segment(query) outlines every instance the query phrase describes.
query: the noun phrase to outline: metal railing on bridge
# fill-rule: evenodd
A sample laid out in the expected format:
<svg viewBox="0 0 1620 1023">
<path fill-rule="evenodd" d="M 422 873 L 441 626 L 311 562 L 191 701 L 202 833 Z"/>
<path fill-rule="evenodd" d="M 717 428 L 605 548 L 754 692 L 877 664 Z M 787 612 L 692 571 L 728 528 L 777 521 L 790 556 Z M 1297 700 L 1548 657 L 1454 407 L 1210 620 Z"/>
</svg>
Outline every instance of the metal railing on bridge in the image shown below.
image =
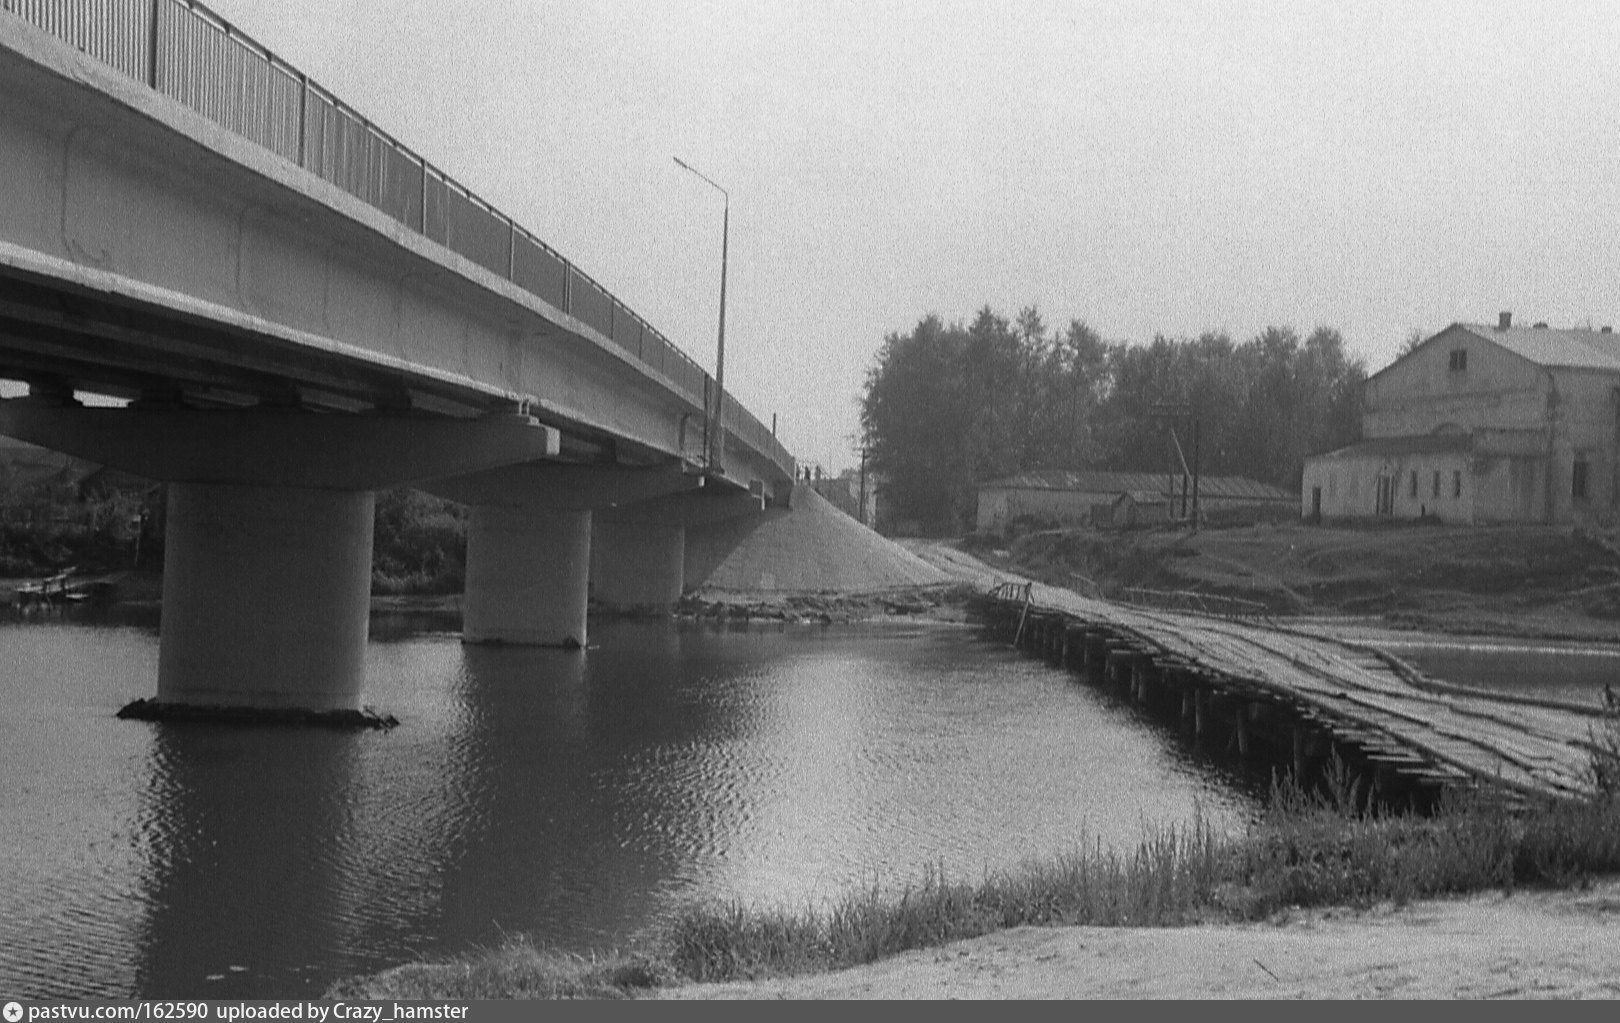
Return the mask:
<svg viewBox="0 0 1620 1023">
<path fill-rule="evenodd" d="M 695 361 L 582 271 L 525 228 L 385 132 L 294 67 L 195 0 L 0 0 L 0 11 L 9 12 L 355 196 L 388 216 L 583 322 L 646 365 L 665 375 L 680 393 L 707 411 L 712 408 L 713 380 Z M 735 436 L 769 456 L 791 479 L 795 462 L 767 427 L 726 393 L 721 424 Z"/>
</svg>

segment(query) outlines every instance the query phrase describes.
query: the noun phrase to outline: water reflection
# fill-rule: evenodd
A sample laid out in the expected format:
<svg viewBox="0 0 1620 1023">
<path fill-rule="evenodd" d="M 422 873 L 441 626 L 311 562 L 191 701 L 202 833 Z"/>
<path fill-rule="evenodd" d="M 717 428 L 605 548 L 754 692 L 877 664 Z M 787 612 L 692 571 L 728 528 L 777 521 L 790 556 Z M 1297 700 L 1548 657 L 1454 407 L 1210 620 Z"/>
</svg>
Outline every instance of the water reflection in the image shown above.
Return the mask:
<svg viewBox="0 0 1620 1023">
<path fill-rule="evenodd" d="M 1604 684 L 1620 684 L 1620 649 L 1610 646 L 1559 643 L 1427 642 L 1395 642 L 1381 644 L 1428 674 L 1445 681 L 1592 706 L 1602 706 Z"/>
<path fill-rule="evenodd" d="M 455 712 L 444 750 L 442 801 L 456 808 L 456 826 L 443 859 L 440 928 L 452 944 L 491 939 L 492 934 L 532 930 L 537 919 L 552 922 L 543 939 L 573 948 L 606 944 L 632 927 L 646 891 L 661 871 L 617 835 L 617 804 L 637 796 L 613 784 L 609 768 L 644 716 L 657 717 L 654 709 L 614 699 L 614 686 L 597 684 L 597 653 L 511 648 L 467 647 L 452 689 Z"/>
<path fill-rule="evenodd" d="M 140 954 L 135 987 L 149 998 L 250 997 L 255 992 L 290 989 L 301 972 L 342 958 L 353 942 L 358 892 L 344 883 L 355 874 L 345 866 L 357 847 L 347 813 L 357 744 L 365 737 L 329 730 L 264 727 L 222 727 L 193 723 L 148 724 L 153 732 L 136 825 L 145 913 L 134 943 Z"/>
<path fill-rule="evenodd" d="M 157 665 L 155 632 L 104 625 L 0 627 L 0 662 L 18 667 L 0 686 L 0 777 L 0 825 L 21 838 L 0 852 L 0 991 L 25 994 L 235 998 L 316 995 L 335 977 L 491 944 L 514 932 L 574 951 L 623 945 L 682 901 L 701 897 L 798 906 L 869 884 L 900 886 L 931 864 L 968 878 L 1090 841 L 1133 842 L 1145 823 L 1186 821 L 1198 802 L 1217 823 L 1241 822 L 1252 804 L 1238 783 L 1200 768 L 1173 737 L 1069 677 L 953 627 L 721 628 L 637 622 L 595 624 L 590 652 L 463 646 L 436 621 L 383 628 L 367 650 L 367 699 L 404 722 L 388 733 L 121 722 L 111 716 L 125 699 L 148 692 Z"/>
</svg>

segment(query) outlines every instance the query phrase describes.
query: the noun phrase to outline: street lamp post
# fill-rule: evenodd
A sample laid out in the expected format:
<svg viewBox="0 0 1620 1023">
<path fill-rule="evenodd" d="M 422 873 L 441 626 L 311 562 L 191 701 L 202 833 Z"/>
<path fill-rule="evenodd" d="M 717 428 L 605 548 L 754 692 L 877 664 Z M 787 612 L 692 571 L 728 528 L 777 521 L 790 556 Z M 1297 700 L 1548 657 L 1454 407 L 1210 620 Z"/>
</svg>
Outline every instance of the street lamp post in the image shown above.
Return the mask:
<svg viewBox="0 0 1620 1023">
<path fill-rule="evenodd" d="M 724 433 L 722 416 L 724 396 L 724 374 L 726 291 L 729 229 L 729 194 L 726 189 L 678 157 L 674 157 L 674 162 L 680 167 L 694 174 L 721 193 L 725 201 L 723 218 L 722 259 L 715 386 L 713 409 L 705 425 L 705 455 L 709 472 L 722 472 L 723 444 Z"/>
</svg>

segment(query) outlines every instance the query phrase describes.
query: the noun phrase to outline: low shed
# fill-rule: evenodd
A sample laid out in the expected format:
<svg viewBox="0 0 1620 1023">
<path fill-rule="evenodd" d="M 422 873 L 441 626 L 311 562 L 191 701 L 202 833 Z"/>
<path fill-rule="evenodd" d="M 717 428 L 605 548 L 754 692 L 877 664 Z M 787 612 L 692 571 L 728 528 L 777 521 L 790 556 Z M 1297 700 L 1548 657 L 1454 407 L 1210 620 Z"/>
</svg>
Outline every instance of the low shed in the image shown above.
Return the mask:
<svg viewBox="0 0 1620 1023">
<path fill-rule="evenodd" d="M 1116 503 L 1128 494 L 1134 521 L 1183 519 L 1191 508 L 1191 479 L 1177 475 L 1107 471 L 1046 471 L 1017 474 L 979 485 L 976 526 L 979 531 L 1005 534 L 1019 521 L 1045 526 L 1076 526 L 1115 521 Z M 1199 505 L 1202 513 L 1253 508 L 1264 513 L 1298 514 L 1299 495 L 1266 484 L 1234 476 L 1201 476 L 1199 483 Z"/>
<path fill-rule="evenodd" d="M 1169 521 L 1170 502 L 1162 494 L 1149 491 L 1127 491 L 1117 496 L 1110 509 L 1107 524 L 1115 528 L 1131 528 L 1153 522 Z"/>
</svg>

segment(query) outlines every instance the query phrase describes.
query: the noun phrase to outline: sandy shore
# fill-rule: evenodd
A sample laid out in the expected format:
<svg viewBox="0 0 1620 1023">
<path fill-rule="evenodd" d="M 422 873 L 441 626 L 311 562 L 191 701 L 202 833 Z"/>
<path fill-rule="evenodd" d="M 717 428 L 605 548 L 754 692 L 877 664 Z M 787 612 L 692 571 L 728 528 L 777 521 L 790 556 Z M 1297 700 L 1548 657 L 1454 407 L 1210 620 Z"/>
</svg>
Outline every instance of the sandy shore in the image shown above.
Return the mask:
<svg viewBox="0 0 1620 1023">
<path fill-rule="evenodd" d="M 1610 879 L 1584 890 L 1500 892 L 1360 911 L 1337 909 L 1301 912 L 1264 924 L 1218 925 L 1170 929 L 1081 927 L 1019 928 L 935 949 L 920 950 L 842 972 L 759 982 L 697 985 L 662 990 L 655 997 L 679 999 L 1178 999 L 1182 998 L 1347 999 L 1620 998 L 1620 879 Z"/>
</svg>

